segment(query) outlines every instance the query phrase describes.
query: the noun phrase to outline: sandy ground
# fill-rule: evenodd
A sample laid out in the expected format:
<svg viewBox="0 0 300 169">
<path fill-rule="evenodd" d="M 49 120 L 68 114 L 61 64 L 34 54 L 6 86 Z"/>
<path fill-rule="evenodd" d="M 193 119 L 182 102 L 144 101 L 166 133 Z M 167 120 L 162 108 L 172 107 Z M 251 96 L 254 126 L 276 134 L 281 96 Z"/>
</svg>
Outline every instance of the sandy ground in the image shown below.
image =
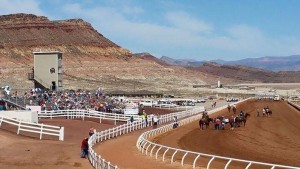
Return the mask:
<svg viewBox="0 0 300 169">
<path fill-rule="evenodd" d="M 56 119 L 48 120 L 41 120 L 40 123 L 50 124 L 55 125 L 60 125 L 65 127 L 65 141 L 58 141 L 58 137 L 49 137 L 44 140 L 39 140 L 39 134 L 28 134 L 24 132 L 20 133 L 23 135 L 16 135 L 17 129 L 4 124 L 1 128 L 0 133 L 0 168 L 6 169 L 20 169 L 18 168 L 38 169 L 42 168 L 47 169 L 54 168 L 58 169 L 75 168 L 81 168 L 83 169 L 91 167 L 87 159 L 80 158 L 80 150 L 81 142 L 83 138 L 88 136 L 89 127 L 93 127 L 97 130 L 102 130 L 113 127 L 113 122 L 105 122 L 100 124 L 91 120 L 92 121 L 84 120 L 86 121 L 78 120 Z"/>
<path fill-rule="evenodd" d="M 272 101 L 252 101 L 238 105 L 238 111 L 243 110 L 251 114 L 245 127 L 236 128 L 235 130 L 229 130 L 227 125 L 225 131 L 216 131 L 211 128 L 204 130 L 200 130 L 197 122 L 184 126 L 160 136 L 154 139 L 155 141 L 165 145 L 201 152 L 251 160 L 275 163 L 296 166 L 300 166 L 300 137 L 299 133 L 300 129 L 300 113 L 283 101 L 278 102 Z M 44 120 L 44 123 L 65 126 L 65 141 L 57 141 L 52 138 L 45 140 L 40 140 L 36 137 L 28 136 L 19 136 L 11 129 L 0 130 L 0 168 L 21 169 L 27 168 L 30 169 L 52 169 L 81 168 L 83 169 L 92 168 L 87 159 L 83 159 L 79 158 L 81 140 L 87 136 L 89 127 L 93 127 L 100 131 L 114 126 L 112 122 L 105 122 L 101 124 L 92 120 L 90 121 L 58 119 L 54 120 Z M 97 144 L 94 148 L 96 152 L 113 164 L 117 164 L 121 168 L 162 168 L 166 169 L 170 168 L 181 168 L 178 161 L 170 165 L 170 159 L 165 162 L 142 154 L 137 149 L 135 145 L 137 139 L 141 133 L 152 128 L 149 128 L 118 137 L 114 139 Z M 255 117 L 255 109 L 264 107 L 268 105 L 273 111 L 273 117 Z M 215 115 L 221 115 L 230 116 L 231 114 L 224 110 Z M 222 162 L 213 163 L 213 168 L 220 168 Z M 159 110 L 160 113 L 170 113 L 172 110 Z M 206 160 L 199 162 L 198 166 L 204 166 Z M 186 161 L 187 163 L 191 161 L 189 156 Z M 185 168 L 191 168 L 188 164 Z M 149 113 L 150 109 L 145 111 Z M 235 164 L 233 168 L 237 168 Z M 155 110 L 150 110 L 154 113 Z"/>
</svg>

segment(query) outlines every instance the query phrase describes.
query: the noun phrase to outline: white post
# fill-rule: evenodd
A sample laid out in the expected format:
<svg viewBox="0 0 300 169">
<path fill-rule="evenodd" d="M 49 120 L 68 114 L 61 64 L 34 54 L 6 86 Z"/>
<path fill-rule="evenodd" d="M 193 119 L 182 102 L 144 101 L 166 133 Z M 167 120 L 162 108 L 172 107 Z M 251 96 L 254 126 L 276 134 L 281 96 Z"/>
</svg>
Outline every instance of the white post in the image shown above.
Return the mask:
<svg viewBox="0 0 300 169">
<path fill-rule="evenodd" d="M 85 111 L 83 111 L 82 118 L 83 121 L 85 116 Z M 88 111 L 89 113 L 89 110 Z"/>
<path fill-rule="evenodd" d="M 17 134 L 19 134 L 21 126 L 21 121 L 19 121 L 18 129 Z"/>
<path fill-rule="evenodd" d="M 3 119 L 3 117 L 1 117 L 0 123 L 0 127 L 1 127 Z"/>
<path fill-rule="evenodd" d="M 64 127 L 61 127 L 60 130 L 59 134 L 60 132 L 59 136 L 59 140 L 61 141 L 64 141 Z"/>
<path fill-rule="evenodd" d="M 43 128 L 43 124 L 41 124 L 40 137 L 41 140 L 42 138 Z"/>
</svg>

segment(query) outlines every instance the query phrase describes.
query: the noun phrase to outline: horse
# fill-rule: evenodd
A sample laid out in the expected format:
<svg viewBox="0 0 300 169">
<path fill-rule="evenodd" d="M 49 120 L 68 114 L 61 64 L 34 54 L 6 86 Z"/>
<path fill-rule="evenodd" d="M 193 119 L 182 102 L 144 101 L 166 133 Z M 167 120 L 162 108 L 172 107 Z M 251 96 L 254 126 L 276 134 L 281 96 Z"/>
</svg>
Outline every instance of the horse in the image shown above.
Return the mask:
<svg viewBox="0 0 300 169">
<path fill-rule="evenodd" d="M 232 110 L 233 108 L 233 113 L 235 114 L 237 110 L 235 106 L 233 106 Z"/>
<path fill-rule="evenodd" d="M 202 129 L 203 131 L 204 127 L 204 125 L 206 129 L 207 128 L 209 127 L 209 123 L 213 121 L 213 119 L 211 118 L 203 118 L 199 120 L 199 125 L 200 129 Z"/>
<path fill-rule="evenodd" d="M 248 115 L 249 116 L 251 115 L 248 113 L 246 113 L 242 116 L 237 116 L 235 119 L 235 127 L 237 127 L 238 126 L 239 128 L 242 122 L 244 126 L 245 126 L 247 119 Z"/>
<path fill-rule="evenodd" d="M 228 104 L 227 108 L 229 113 L 230 113 L 231 108 L 232 107 Z"/>
<path fill-rule="evenodd" d="M 268 108 L 265 109 L 266 115 L 267 116 L 271 116 L 272 114 L 272 110 L 271 110 Z"/>
</svg>

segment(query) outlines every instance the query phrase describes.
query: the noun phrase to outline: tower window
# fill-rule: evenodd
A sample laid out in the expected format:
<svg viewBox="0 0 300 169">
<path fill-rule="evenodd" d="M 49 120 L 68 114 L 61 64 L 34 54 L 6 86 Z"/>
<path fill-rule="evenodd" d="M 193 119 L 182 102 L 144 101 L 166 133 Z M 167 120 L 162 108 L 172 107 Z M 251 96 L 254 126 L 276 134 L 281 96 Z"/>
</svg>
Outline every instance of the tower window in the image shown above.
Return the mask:
<svg viewBox="0 0 300 169">
<path fill-rule="evenodd" d="M 53 73 L 55 73 L 55 68 L 51 68 L 50 71 L 51 75 Z"/>
</svg>

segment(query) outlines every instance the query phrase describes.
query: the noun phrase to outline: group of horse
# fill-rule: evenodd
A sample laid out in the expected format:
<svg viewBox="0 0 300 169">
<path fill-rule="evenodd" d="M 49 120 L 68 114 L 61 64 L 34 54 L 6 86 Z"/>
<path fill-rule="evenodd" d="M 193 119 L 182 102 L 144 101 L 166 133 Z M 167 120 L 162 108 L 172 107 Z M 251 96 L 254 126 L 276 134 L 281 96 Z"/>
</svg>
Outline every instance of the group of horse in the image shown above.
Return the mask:
<svg viewBox="0 0 300 169">
<path fill-rule="evenodd" d="M 246 125 L 247 118 L 251 115 L 248 113 L 244 113 L 246 112 L 241 111 L 239 115 L 235 116 L 231 116 L 230 118 L 225 118 L 224 116 L 220 116 L 216 118 L 210 118 L 206 111 L 204 112 L 201 119 L 199 121 L 199 126 L 203 131 L 204 127 L 206 129 L 209 127 L 210 123 L 213 123 L 215 127 L 215 129 L 225 129 L 225 125 L 228 124 L 230 124 L 230 128 L 233 129 L 237 127 L 244 126 Z M 216 124 L 219 123 L 216 121 L 220 121 L 220 124 Z M 220 120 L 217 120 L 218 119 Z"/>
<path fill-rule="evenodd" d="M 230 105 L 229 103 L 227 107 L 229 113 L 231 112 L 231 108 L 234 114 L 235 114 L 237 110 L 236 108 L 236 104 Z"/>
<path fill-rule="evenodd" d="M 225 116 L 220 116 L 216 118 L 210 118 L 207 112 L 203 112 L 202 117 L 199 121 L 199 125 L 200 129 L 208 128 L 211 122 L 212 124 L 213 122 L 215 129 L 225 129 L 225 125 L 228 124 L 230 124 L 230 128 L 233 129 L 237 127 L 244 126 L 246 125 L 247 119 L 250 115 L 249 113 L 241 111 L 238 115 L 236 115 L 237 107 L 236 109 L 236 104 L 231 104 L 233 105 L 228 104 L 227 109 L 230 114 L 232 109 L 233 114 L 231 117 L 227 118 L 223 117 Z M 272 115 L 272 110 L 267 106 L 262 109 L 262 114 L 263 118 L 264 116 L 268 117 Z M 261 110 L 257 109 L 257 117 L 261 116 L 260 115 L 260 111 Z"/>
</svg>

